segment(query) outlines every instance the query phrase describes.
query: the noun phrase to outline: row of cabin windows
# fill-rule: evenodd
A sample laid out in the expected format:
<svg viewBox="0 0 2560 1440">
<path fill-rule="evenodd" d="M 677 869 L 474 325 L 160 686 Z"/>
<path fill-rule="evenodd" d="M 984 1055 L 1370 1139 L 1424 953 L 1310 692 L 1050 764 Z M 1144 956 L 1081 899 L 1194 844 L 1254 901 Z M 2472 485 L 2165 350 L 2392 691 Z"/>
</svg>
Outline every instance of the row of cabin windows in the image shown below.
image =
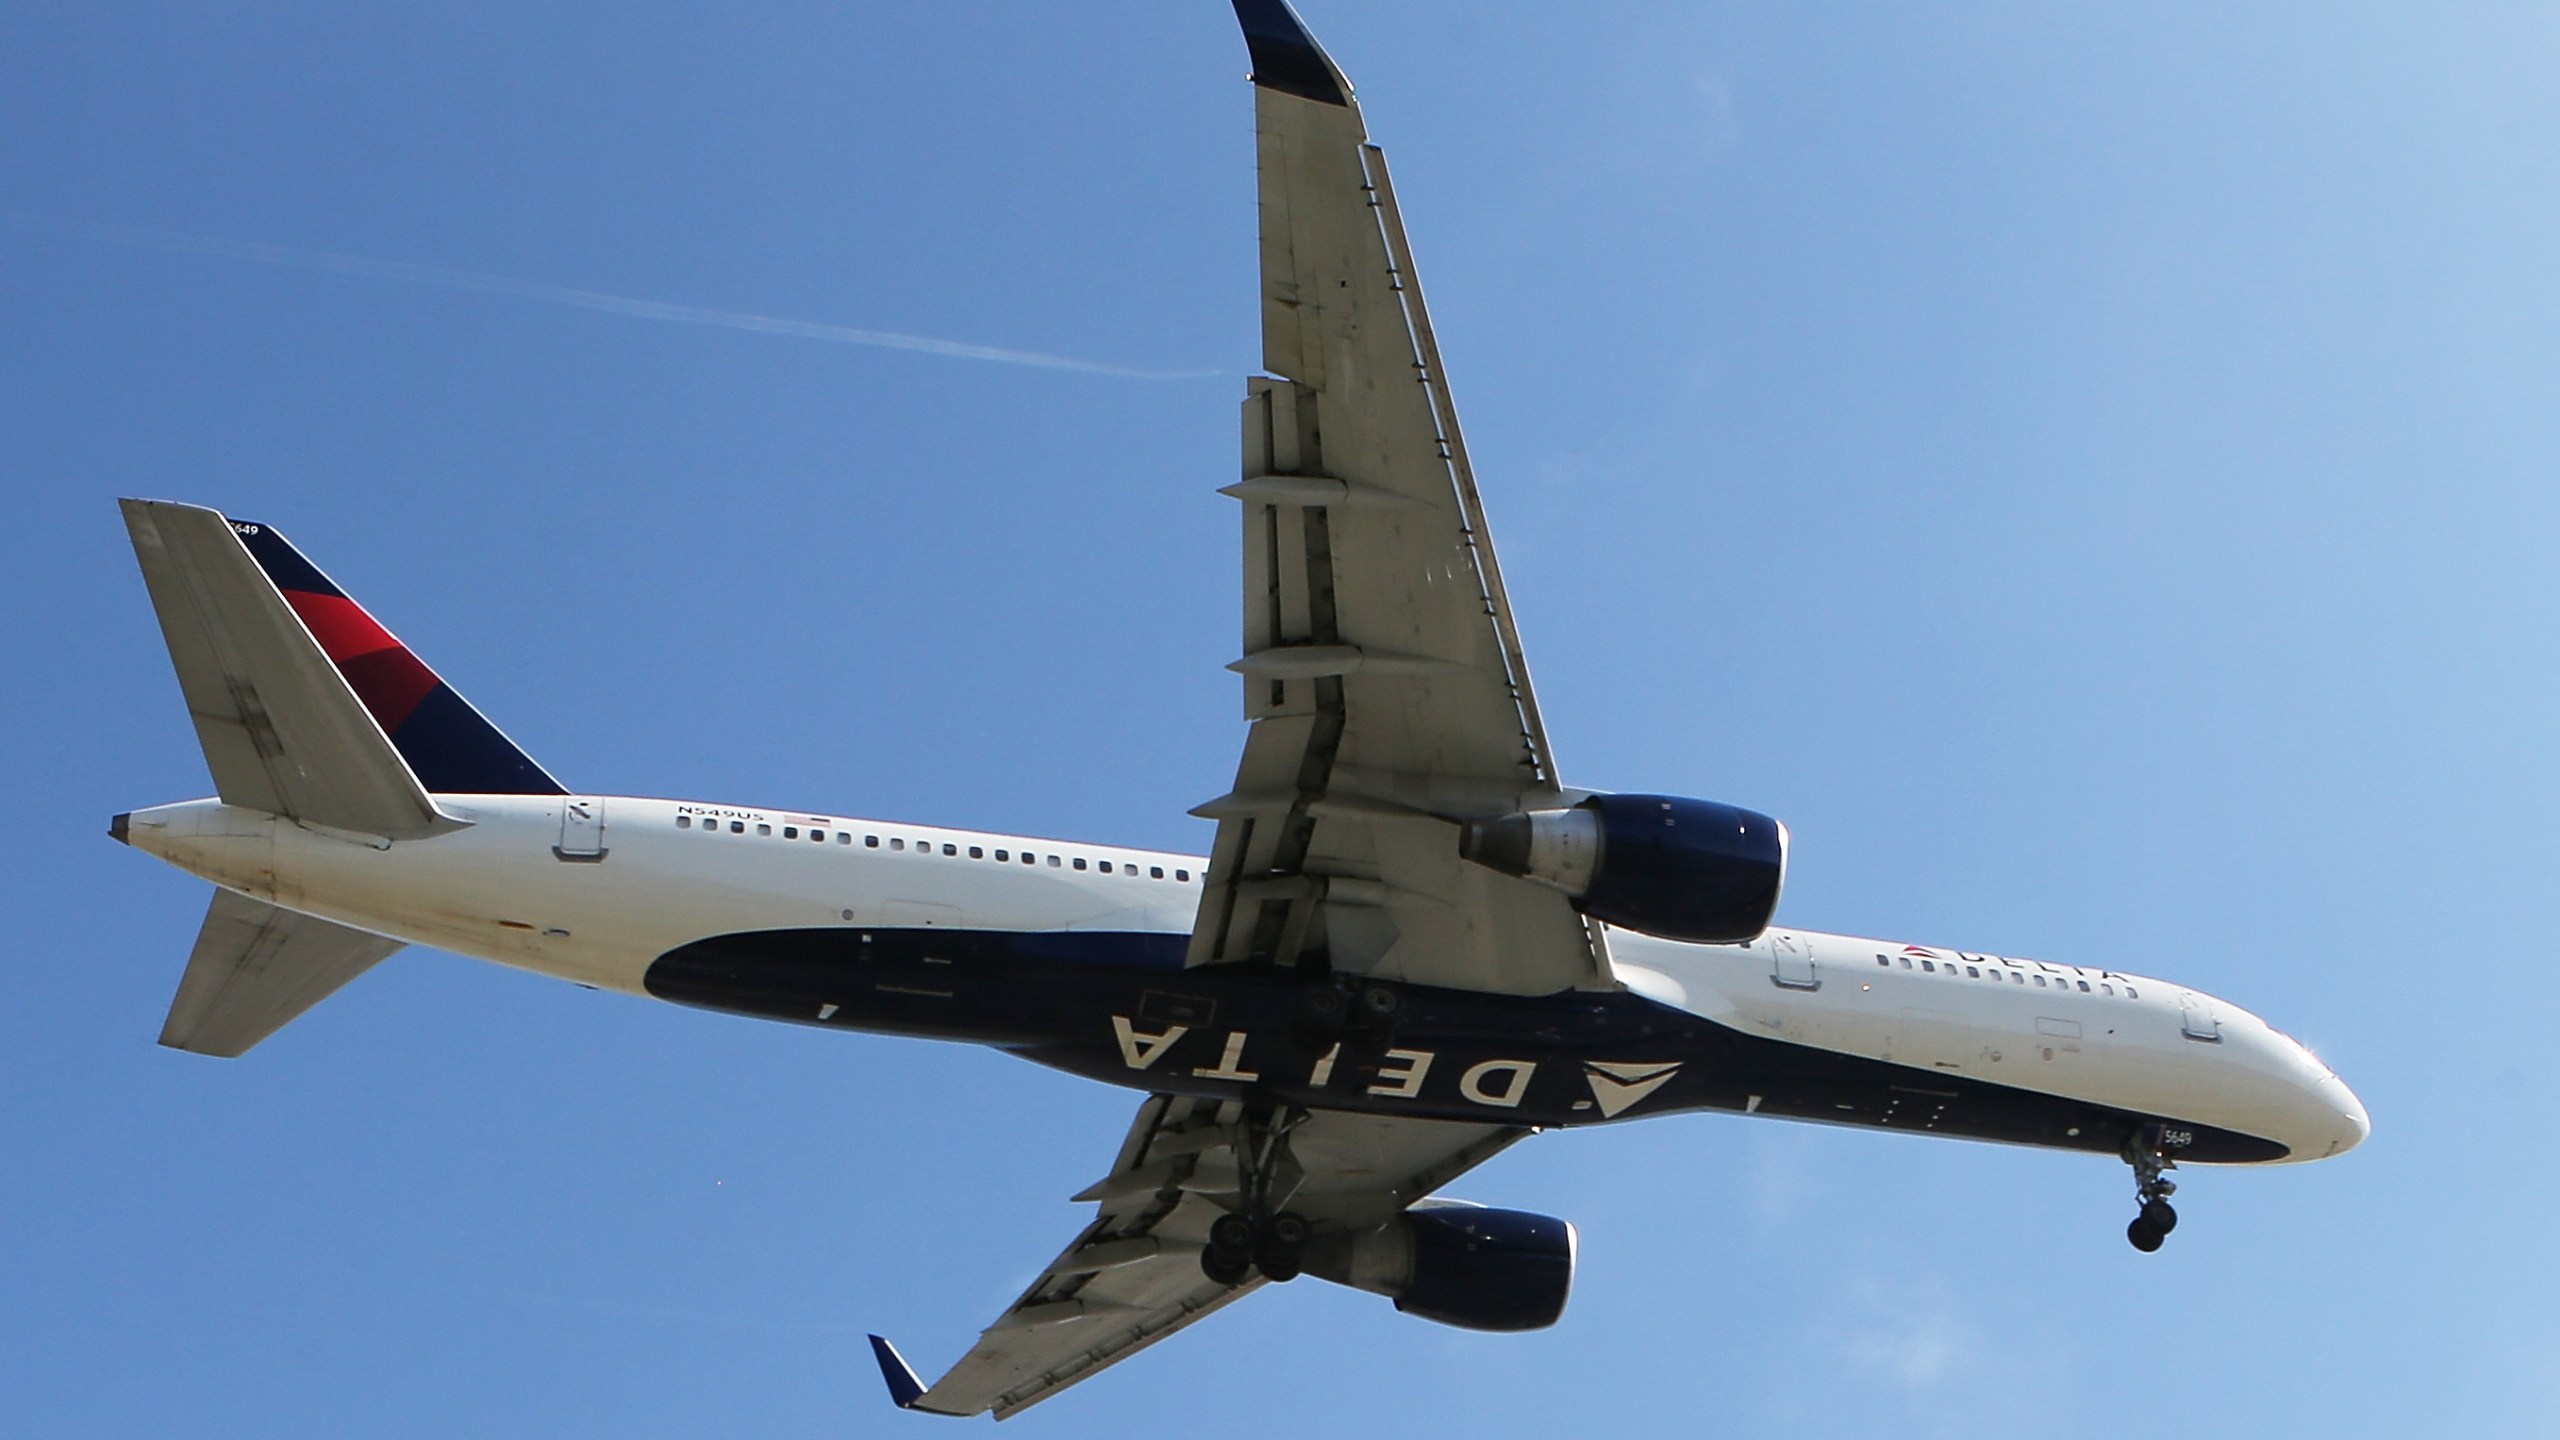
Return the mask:
<svg viewBox="0 0 2560 1440">
<path fill-rule="evenodd" d="M 1025 850 L 1017 854 L 1001 847 L 992 852 L 992 860 L 1034 866 L 1044 862 L 1050 868 L 1094 869 L 1103 874 L 1118 874 L 1162 880 L 1168 875 L 1164 866 L 1156 865 L 1141 867 L 1137 862 L 1102 860 L 1089 863 L 1086 857 L 1062 857 L 1056 854 L 1039 855 Z M 853 844 L 852 832 L 808 827 L 804 837 L 816 843 Z M 889 837 L 884 848 L 894 852 L 908 852 L 911 843 L 903 837 Z M 987 860 L 990 854 L 984 846 L 969 845 L 964 853 L 972 860 Z M 803 826 L 784 825 L 780 838 L 795 840 L 804 838 Z M 914 853 L 927 855 L 934 852 L 934 842 L 918 840 L 911 845 Z M 746 834 L 748 821 L 729 820 L 726 827 L 730 834 Z M 958 858 L 963 847 L 948 842 L 940 844 L 941 855 Z M 721 821 L 706 817 L 700 828 L 706 833 L 719 833 Z M 755 834 L 767 837 L 774 835 L 774 826 L 768 822 L 756 822 Z M 882 836 L 866 834 L 862 843 L 868 848 L 883 848 Z M 695 828 L 692 816 L 678 815 L 675 822 L 678 829 Z M 1177 868 L 1171 873 L 1176 882 L 1190 882 L 1189 870 Z"/>
<path fill-rule="evenodd" d="M 2048 988 L 2047 975 L 1994 966 L 1987 969 L 1977 964 L 1967 963 L 1961 967 L 1966 978 L 1986 978 L 1999 984 L 2005 975 L 2008 982 L 2023 985 L 2031 983 L 2038 988 Z M 2091 981 L 2057 976 L 2052 978 L 2050 987 L 2069 991 L 2075 983 L 2080 993 L 2093 993 Z M 1923 958 L 1916 968 L 1929 973 L 1941 973 L 1941 963 Z M 2095 992 L 2111 997 L 2117 993 L 2112 983 L 2098 982 Z M 1943 973 L 1951 977 L 1957 976 L 1959 966 L 1956 961 L 1943 962 Z M 2128 982 L 2123 991 L 2125 998 L 2139 999 L 2138 990 Z M 1891 968 L 1894 961 L 1885 955 L 1877 954 L 1876 961 L 1879 966 Z M 1912 958 L 1905 956 L 1900 958 L 1900 967 L 1906 970 L 1914 969 Z"/>
</svg>

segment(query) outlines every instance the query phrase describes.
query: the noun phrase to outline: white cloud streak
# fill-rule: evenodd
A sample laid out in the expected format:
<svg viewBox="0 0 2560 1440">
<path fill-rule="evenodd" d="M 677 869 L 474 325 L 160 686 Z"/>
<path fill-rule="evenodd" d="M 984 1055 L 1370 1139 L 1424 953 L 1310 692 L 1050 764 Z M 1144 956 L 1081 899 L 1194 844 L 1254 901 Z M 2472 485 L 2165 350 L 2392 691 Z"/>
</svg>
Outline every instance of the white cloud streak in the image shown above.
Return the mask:
<svg viewBox="0 0 2560 1440">
<path fill-rule="evenodd" d="M 222 258 L 543 302 L 633 318 L 694 324 L 758 333 L 1093 375 L 1152 380 L 1200 379 L 1220 373 L 1212 370 L 1170 371 L 1125 367 L 1048 354 L 903 333 L 844 326 L 631 297 L 457 269 L 184 233 L 93 223 L 41 221 L 42 227 L 126 247 Z"/>
</svg>

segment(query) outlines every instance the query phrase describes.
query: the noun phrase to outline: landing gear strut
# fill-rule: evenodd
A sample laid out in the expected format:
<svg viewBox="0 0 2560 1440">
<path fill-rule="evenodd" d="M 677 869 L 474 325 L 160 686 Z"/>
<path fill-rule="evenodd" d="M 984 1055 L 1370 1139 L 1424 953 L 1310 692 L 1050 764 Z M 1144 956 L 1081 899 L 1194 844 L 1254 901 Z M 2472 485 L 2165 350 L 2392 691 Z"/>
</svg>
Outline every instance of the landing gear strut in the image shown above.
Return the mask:
<svg viewBox="0 0 2560 1440">
<path fill-rule="evenodd" d="M 1292 1280 L 1302 1272 L 1304 1252 L 1313 1232 L 1309 1221 L 1293 1212 L 1271 1208 L 1287 1194 L 1277 1183 L 1284 1167 L 1296 1173 L 1285 1148 L 1288 1132 L 1304 1119 L 1304 1112 L 1294 1110 L 1268 1123 L 1239 1126 L 1234 1147 L 1240 1174 L 1239 1208 L 1213 1221 L 1200 1261 L 1203 1274 L 1218 1285 L 1242 1284 L 1255 1270 L 1276 1283 Z M 1292 1177 L 1286 1187 L 1293 1190 L 1297 1181 Z"/>
<path fill-rule="evenodd" d="M 2174 1153 L 2163 1144 L 2162 1126 L 2145 1124 L 2128 1141 L 2123 1157 L 2135 1171 L 2140 1209 L 2136 1218 L 2127 1227 L 2127 1239 L 2136 1249 L 2145 1253 L 2157 1252 L 2179 1219 L 2169 1200 L 2178 1187 L 2164 1172 L 2175 1167 Z"/>
</svg>

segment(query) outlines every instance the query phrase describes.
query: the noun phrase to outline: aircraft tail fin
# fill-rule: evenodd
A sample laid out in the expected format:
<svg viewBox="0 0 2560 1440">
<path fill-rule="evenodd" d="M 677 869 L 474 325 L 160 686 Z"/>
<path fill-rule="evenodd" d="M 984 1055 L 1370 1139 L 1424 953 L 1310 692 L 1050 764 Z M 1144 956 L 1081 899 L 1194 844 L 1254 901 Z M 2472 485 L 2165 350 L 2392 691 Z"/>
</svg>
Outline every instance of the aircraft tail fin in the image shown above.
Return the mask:
<svg viewBox="0 0 2560 1440">
<path fill-rule="evenodd" d="M 402 943 L 242 897 L 229 891 L 216 890 L 159 1040 L 166 1047 L 220 1057 L 237 1057 L 398 949 Z"/>
<path fill-rule="evenodd" d="M 126 499 L 123 512 L 218 791 L 226 802 L 355 831 L 405 838 L 450 828 L 431 800 L 436 793 L 564 794 L 564 788 L 269 526 L 230 520 L 209 508 Z"/>
</svg>

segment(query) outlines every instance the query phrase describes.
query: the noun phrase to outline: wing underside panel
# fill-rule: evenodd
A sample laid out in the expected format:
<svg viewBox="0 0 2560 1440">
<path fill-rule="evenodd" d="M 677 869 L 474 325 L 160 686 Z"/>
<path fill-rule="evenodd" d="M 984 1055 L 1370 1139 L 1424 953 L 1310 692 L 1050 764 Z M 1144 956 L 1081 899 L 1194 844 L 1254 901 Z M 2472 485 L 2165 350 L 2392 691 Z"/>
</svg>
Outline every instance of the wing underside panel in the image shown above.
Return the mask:
<svg viewBox="0 0 2560 1440">
<path fill-rule="evenodd" d="M 949 1414 L 1010 1416 L 1180 1330 L 1266 1283 L 1258 1277 L 1230 1287 L 1207 1279 L 1198 1259 L 1213 1222 L 1234 1207 L 1242 1182 L 1236 1146 L 1258 1142 L 1240 1105 L 1160 1094 L 1144 1101 L 1110 1174 L 1076 1198 L 1097 1202 L 1098 1214 L 961 1360 L 912 1403 L 914 1408 Z M 1356 1228 L 1379 1224 L 1528 1132 L 1517 1128 L 1318 1112 L 1301 1117 L 1286 1131 L 1284 1174 L 1274 1200 L 1321 1226 Z"/>
<path fill-rule="evenodd" d="M 1532 994 L 1611 983 L 1601 942 L 1560 894 L 1461 862 L 1456 822 L 1551 802 L 1561 793 L 1380 150 L 1367 144 L 1357 105 L 1268 86 L 1257 91 L 1265 365 L 1274 373 L 1250 382 L 1242 423 L 1242 479 L 1227 491 L 1243 504 L 1243 689 L 1250 731 L 1232 790 L 1199 811 L 1221 822 L 1189 961 L 1297 964 L 1319 956 L 1329 969 L 1469 989 Z"/>
</svg>

